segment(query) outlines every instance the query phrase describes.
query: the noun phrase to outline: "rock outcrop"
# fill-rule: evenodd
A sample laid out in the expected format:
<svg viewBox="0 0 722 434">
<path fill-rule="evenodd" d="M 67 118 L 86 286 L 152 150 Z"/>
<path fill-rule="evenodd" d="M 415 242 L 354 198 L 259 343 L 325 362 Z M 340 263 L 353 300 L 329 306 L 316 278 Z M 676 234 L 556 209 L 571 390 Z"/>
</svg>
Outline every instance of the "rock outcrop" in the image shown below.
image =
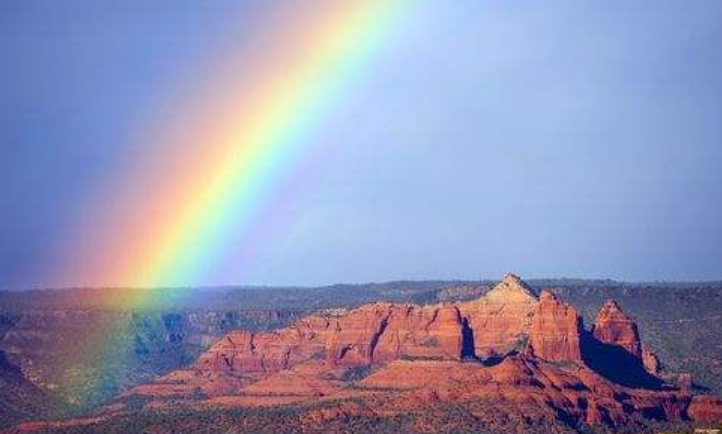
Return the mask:
<svg viewBox="0 0 722 434">
<path fill-rule="evenodd" d="M 541 360 L 553 362 L 582 362 L 580 342 L 583 331 L 583 325 L 581 317 L 573 307 L 564 303 L 555 295 L 548 291 L 542 291 L 539 303 L 533 315 L 529 335 L 529 341 L 526 353 Z"/>
<path fill-rule="evenodd" d="M 532 289 L 517 276 L 513 274 L 507 274 L 501 282 L 482 297 L 474 301 L 458 304 L 462 316 L 468 320 L 468 325 L 474 333 L 474 350 L 476 355 L 483 358 L 505 354 L 512 350 L 521 348 L 531 326 L 531 320 L 537 306 L 538 301 Z"/>
<path fill-rule="evenodd" d="M 290 327 L 273 332 L 252 333 L 243 331 L 233 331 L 214 345 L 197 360 L 195 370 L 254 376 L 279 371 L 310 360 L 323 360 L 331 367 L 354 367 L 387 362 L 401 358 L 458 360 L 465 356 L 503 355 L 512 350 L 522 348 L 530 329 L 533 316 L 539 302 L 529 287 L 516 275 L 507 275 L 499 284 L 478 300 L 453 304 L 423 306 L 374 303 L 341 314 L 313 315 L 298 321 Z"/>
<path fill-rule="evenodd" d="M 420 308 L 412 306 L 404 306 L 400 308 L 394 308 L 378 338 L 372 361 L 377 362 L 388 362 L 402 357 L 417 358 L 459 360 L 463 354 L 464 333 L 462 321 L 458 307 L 451 305 L 429 308 Z"/>
<path fill-rule="evenodd" d="M 254 376 L 281 371 L 304 362 L 313 361 L 324 361 L 330 367 L 355 367 L 386 362 L 403 357 L 460 360 L 463 350 L 463 326 L 458 307 L 451 305 L 419 306 L 376 303 L 364 306 L 339 316 L 311 316 L 301 320 L 290 327 L 274 332 L 251 333 L 243 331 L 235 331 L 230 333 L 199 358 L 194 367 L 200 371 L 231 373 L 242 376 Z"/>
<path fill-rule="evenodd" d="M 607 300 L 599 312 L 592 330 L 595 338 L 599 341 L 605 344 L 618 346 L 624 349 L 632 355 L 642 360 L 642 348 L 639 334 L 636 323 L 628 316 L 614 300 Z"/>
</svg>

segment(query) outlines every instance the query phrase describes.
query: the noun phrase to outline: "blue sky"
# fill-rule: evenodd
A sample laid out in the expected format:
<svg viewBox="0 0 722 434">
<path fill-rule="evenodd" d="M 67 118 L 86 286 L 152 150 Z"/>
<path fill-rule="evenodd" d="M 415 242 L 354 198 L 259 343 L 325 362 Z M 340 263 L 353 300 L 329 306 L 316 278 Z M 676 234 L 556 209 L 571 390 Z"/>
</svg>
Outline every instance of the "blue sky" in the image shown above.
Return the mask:
<svg viewBox="0 0 722 434">
<path fill-rule="evenodd" d="M 553 2 L 419 1 L 399 25 L 398 34 L 354 87 L 344 94 L 317 137 L 329 151 L 320 169 L 310 172 L 293 210 L 294 220 L 270 236 L 250 269 L 238 270 L 231 254 L 203 283 L 311 284 L 433 278 L 492 278 L 512 269 L 528 277 L 608 277 L 632 280 L 701 280 L 722 278 L 722 55 L 722 2 L 704 0 L 643 2 Z M 260 4 L 178 1 L 47 1 L 3 0 L 0 9 L 0 287 L 59 286 L 48 271 L 57 260 L 58 247 L 91 190 L 132 143 L 133 136 L 150 114 L 157 115 L 160 100 L 170 116 L 175 95 L 165 83 L 181 76 L 192 82 L 196 66 L 254 16 L 249 12 Z M 263 5 L 292 7 L 292 2 L 270 2 Z"/>
</svg>

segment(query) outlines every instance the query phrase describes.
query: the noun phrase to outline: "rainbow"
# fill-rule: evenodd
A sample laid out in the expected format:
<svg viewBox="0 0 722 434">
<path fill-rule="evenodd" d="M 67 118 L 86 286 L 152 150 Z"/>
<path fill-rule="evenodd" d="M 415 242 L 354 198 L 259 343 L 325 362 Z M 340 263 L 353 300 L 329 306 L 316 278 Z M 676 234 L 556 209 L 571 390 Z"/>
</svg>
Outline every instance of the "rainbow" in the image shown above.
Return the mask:
<svg viewBox="0 0 722 434">
<path fill-rule="evenodd" d="M 98 222 L 89 221 L 82 238 L 86 241 L 66 268 L 71 275 L 90 276 L 84 284 L 142 287 L 190 286 L 205 283 L 206 274 L 223 256 L 230 245 L 235 246 L 262 230 L 264 216 L 286 196 L 294 195 L 292 183 L 284 187 L 292 191 L 278 192 L 279 186 L 314 150 L 313 134 L 333 111 L 333 106 L 372 64 L 373 57 L 388 40 L 410 6 L 411 0 L 351 0 L 291 3 L 299 10 L 270 14 L 261 25 L 255 40 L 237 53 L 222 53 L 220 61 L 209 66 L 207 76 L 195 85 L 202 90 L 189 96 L 171 121 L 159 128 L 153 124 L 141 135 L 146 146 L 127 158 L 126 165 L 109 188 L 99 191 L 91 216 L 105 216 Z"/>
<path fill-rule="evenodd" d="M 227 256 L 229 249 L 255 249 L 253 240 L 267 231 L 267 218 L 284 213 L 285 201 L 297 194 L 296 176 L 320 149 L 314 134 L 333 113 L 333 108 L 373 64 L 373 60 L 387 43 L 410 6 L 411 0 L 317 0 L 305 2 L 289 2 L 295 10 L 264 12 L 253 25 L 250 42 L 211 52 L 202 66 L 207 73 L 186 72 L 172 87 L 173 93 L 185 95 L 131 135 L 131 152 L 120 157 L 117 172 L 100 183 L 88 209 L 79 210 L 75 229 L 69 231 L 65 245 L 73 245 L 73 250 L 59 252 L 58 281 L 71 285 L 115 287 L 98 291 L 86 290 L 86 297 L 103 310 L 119 314 L 90 332 L 77 357 L 65 368 L 65 387 L 69 392 L 68 401 L 81 407 L 93 403 L 103 394 L 116 389 L 137 357 L 129 340 L 134 320 L 123 312 L 130 310 L 154 312 L 156 307 L 171 306 L 174 300 L 201 297 L 203 292 L 180 288 L 151 291 L 144 288 L 190 287 L 209 283 L 209 271 Z"/>
</svg>

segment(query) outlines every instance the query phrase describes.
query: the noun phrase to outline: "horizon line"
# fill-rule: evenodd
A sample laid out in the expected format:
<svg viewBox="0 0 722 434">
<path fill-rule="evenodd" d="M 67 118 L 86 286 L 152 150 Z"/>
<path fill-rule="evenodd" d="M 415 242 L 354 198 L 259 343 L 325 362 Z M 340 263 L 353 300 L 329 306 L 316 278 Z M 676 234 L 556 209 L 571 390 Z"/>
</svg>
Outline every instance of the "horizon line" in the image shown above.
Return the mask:
<svg viewBox="0 0 722 434">
<path fill-rule="evenodd" d="M 43 286 L 13 287 L 0 287 L 0 292 L 27 292 L 83 290 L 132 290 L 155 291 L 162 290 L 166 291 L 189 290 L 235 290 L 272 289 L 316 289 L 329 288 L 337 286 L 358 286 L 381 285 L 409 283 L 456 283 L 467 284 L 500 282 L 506 275 L 515 273 L 505 273 L 501 279 L 482 278 L 476 279 L 443 279 L 437 278 L 401 279 L 355 282 L 341 282 L 318 284 L 248 284 L 238 283 L 177 286 L 91 285 Z M 693 284 L 722 284 L 722 278 L 697 280 L 693 279 L 681 280 L 629 280 L 616 278 L 586 277 L 534 277 L 526 278 L 520 277 L 524 282 L 545 281 L 570 281 L 605 282 L 623 285 L 666 284 L 688 285 Z"/>
</svg>

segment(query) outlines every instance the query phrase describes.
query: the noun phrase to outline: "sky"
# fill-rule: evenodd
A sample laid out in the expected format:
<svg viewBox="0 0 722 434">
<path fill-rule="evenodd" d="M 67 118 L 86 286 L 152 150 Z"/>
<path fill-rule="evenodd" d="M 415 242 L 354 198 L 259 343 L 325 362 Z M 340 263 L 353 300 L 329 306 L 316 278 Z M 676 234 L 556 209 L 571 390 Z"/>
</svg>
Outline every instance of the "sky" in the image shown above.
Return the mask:
<svg viewBox="0 0 722 434">
<path fill-rule="evenodd" d="M 230 242 L 213 252 L 213 260 L 183 285 L 249 284 L 300 285 L 399 280 L 495 278 L 510 270 L 527 277 L 581 277 L 632 280 L 722 280 L 722 62 L 722 3 L 714 0 L 637 2 L 409 1 L 373 52 L 333 98 L 331 107 L 300 141 L 314 142 L 310 156 L 286 167 L 291 174 L 259 205 L 270 218 L 257 227 L 248 223 L 242 231 L 254 233 L 254 243 Z M 117 188 L 135 175 L 127 162 L 156 145 L 149 138 L 190 113 L 183 106 L 204 92 L 216 63 L 229 57 L 240 69 L 257 63 L 264 50 L 284 50 L 258 35 L 272 35 L 296 17 L 298 2 L 277 0 L 259 2 L 106 0 L 0 0 L 0 288 L 14 289 L 87 285 L 133 285 L 133 279 L 84 271 L 83 262 L 115 260 L 100 248 L 93 250 L 86 238 L 112 236 L 112 224 L 99 236 L 96 221 L 106 218 L 92 204 L 116 201 Z M 231 240 L 240 227 L 223 227 L 223 236 Z M 134 195 L 142 198 L 146 188 L 135 186 Z M 171 155 L 175 145 L 169 141 L 163 151 Z M 120 212 L 133 216 L 134 205 Z M 224 87 L 223 74 L 213 86 Z"/>
</svg>

